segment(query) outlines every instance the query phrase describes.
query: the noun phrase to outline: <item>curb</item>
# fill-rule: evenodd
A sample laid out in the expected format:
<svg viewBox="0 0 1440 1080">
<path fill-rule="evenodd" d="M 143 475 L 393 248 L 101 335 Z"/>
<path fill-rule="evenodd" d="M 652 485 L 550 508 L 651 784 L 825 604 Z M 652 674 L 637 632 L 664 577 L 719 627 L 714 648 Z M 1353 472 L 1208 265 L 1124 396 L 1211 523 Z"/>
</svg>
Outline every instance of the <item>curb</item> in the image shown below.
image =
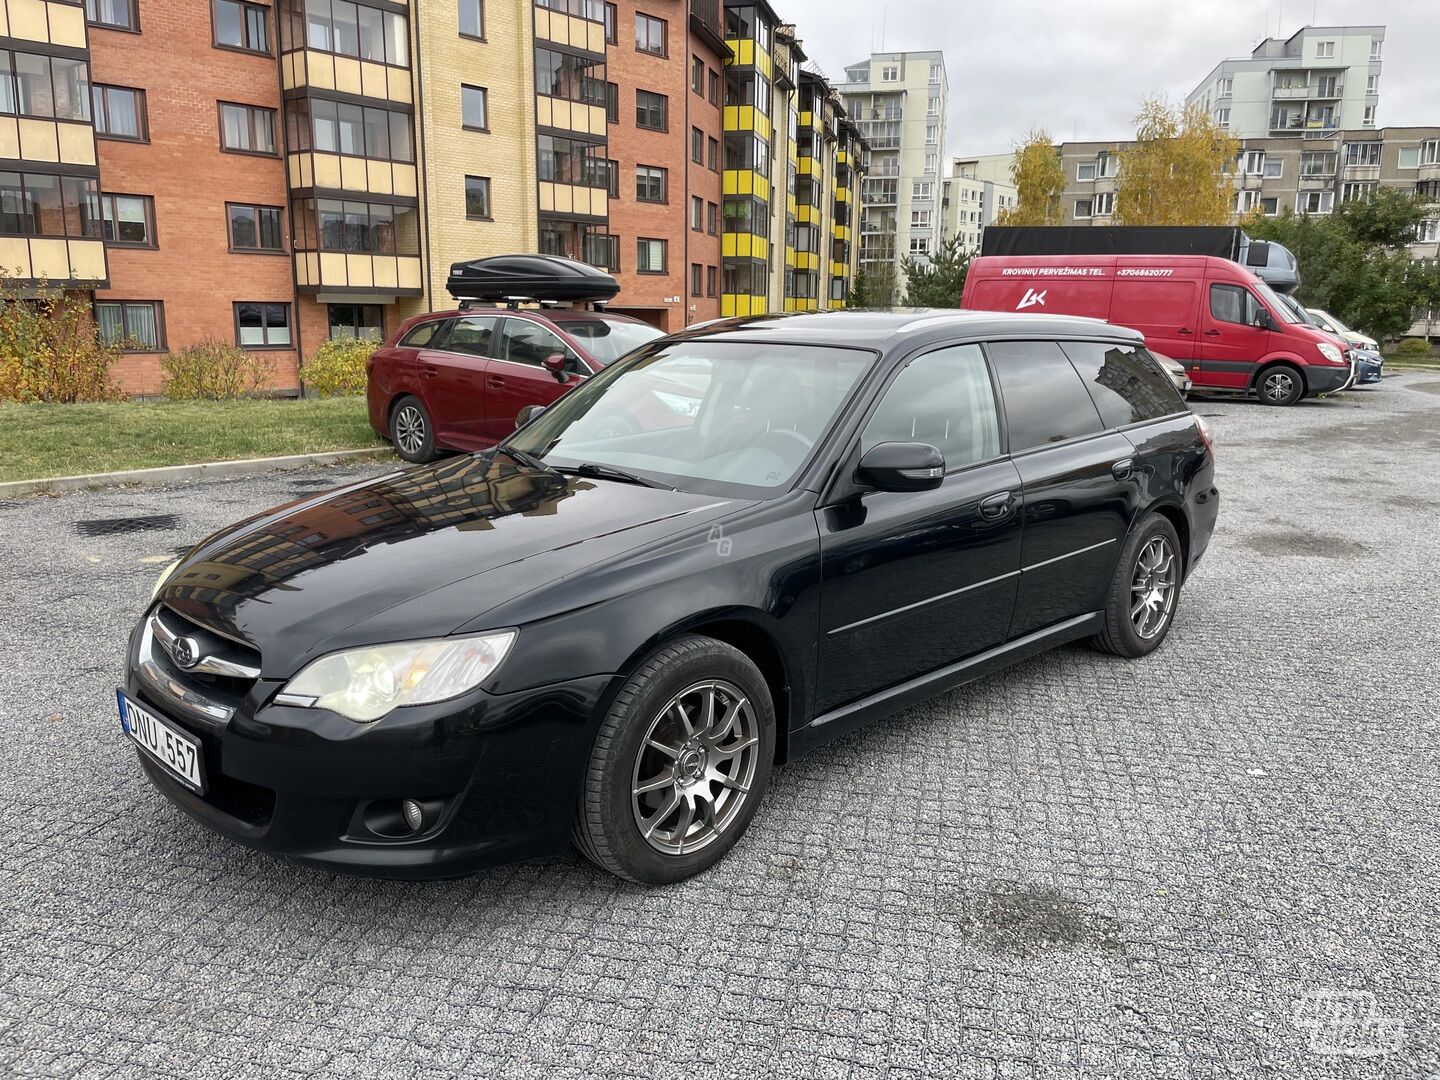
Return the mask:
<svg viewBox="0 0 1440 1080">
<path fill-rule="evenodd" d="M 392 456 L 394 452 L 388 447 L 166 466 L 132 470 L 0 483 L 0 500 L 36 495 L 89 490 L 136 484 L 163 484 L 219 477 L 243 476 L 322 465 L 337 464 L 351 461 Z"/>
</svg>

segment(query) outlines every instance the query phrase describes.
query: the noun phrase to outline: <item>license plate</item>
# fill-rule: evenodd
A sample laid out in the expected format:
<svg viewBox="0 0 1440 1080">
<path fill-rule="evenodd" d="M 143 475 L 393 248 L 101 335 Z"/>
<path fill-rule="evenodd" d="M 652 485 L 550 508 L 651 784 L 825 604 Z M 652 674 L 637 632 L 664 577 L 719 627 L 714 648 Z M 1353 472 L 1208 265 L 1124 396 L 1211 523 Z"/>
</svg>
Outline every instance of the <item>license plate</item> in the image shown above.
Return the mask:
<svg viewBox="0 0 1440 1080">
<path fill-rule="evenodd" d="M 156 716 L 126 697 L 123 692 L 116 691 L 122 730 L 146 752 L 188 786 L 203 794 L 202 748 L 196 739 Z"/>
</svg>

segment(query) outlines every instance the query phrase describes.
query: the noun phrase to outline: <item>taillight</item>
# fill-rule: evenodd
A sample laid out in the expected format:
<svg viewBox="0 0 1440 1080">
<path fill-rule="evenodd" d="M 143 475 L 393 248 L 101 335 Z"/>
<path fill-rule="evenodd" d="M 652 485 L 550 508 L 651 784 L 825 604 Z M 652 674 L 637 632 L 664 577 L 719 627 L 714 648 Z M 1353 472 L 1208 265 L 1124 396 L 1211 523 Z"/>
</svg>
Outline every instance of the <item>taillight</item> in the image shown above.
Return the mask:
<svg viewBox="0 0 1440 1080">
<path fill-rule="evenodd" d="M 1213 454 L 1215 447 L 1215 441 L 1213 429 L 1203 416 L 1195 413 L 1195 417 L 1201 437 L 1208 450 Z"/>
</svg>

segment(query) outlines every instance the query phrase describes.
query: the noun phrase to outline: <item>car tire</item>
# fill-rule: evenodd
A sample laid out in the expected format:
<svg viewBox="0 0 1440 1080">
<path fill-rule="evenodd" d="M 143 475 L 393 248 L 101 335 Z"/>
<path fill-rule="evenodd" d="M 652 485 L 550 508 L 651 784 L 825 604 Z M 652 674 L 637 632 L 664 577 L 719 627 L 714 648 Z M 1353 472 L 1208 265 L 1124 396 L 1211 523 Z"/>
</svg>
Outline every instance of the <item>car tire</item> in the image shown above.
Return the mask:
<svg viewBox="0 0 1440 1080">
<path fill-rule="evenodd" d="M 430 462 L 438 456 L 435 445 L 433 422 L 428 411 L 419 399 L 411 395 L 406 395 L 397 400 L 391 411 L 389 430 L 390 440 L 398 455 L 409 462 L 420 464 Z"/>
<path fill-rule="evenodd" d="M 1183 574 L 1183 555 L 1176 530 L 1168 519 L 1156 512 L 1143 517 L 1127 538 L 1106 596 L 1102 629 L 1091 641 L 1099 650 L 1134 659 L 1157 649 L 1169 632 L 1179 603 Z"/>
<path fill-rule="evenodd" d="M 584 776 L 572 835 L 577 848 L 597 866 L 631 882 L 649 885 L 671 884 L 701 873 L 719 861 L 747 829 L 767 788 L 774 758 L 776 724 L 772 698 L 762 673 L 744 653 L 725 642 L 689 634 L 665 644 L 644 659 L 622 685 L 601 722 Z M 713 721 L 705 724 L 707 701 Z"/>
<path fill-rule="evenodd" d="M 1305 384 L 1303 376 L 1297 368 L 1289 364 L 1280 363 L 1271 365 L 1260 372 L 1255 381 L 1255 391 L 1260 401 L 1264 404 L 1274 406 L 1287 406 L 1295 404 L 1305 396 Z"/>
</svg>

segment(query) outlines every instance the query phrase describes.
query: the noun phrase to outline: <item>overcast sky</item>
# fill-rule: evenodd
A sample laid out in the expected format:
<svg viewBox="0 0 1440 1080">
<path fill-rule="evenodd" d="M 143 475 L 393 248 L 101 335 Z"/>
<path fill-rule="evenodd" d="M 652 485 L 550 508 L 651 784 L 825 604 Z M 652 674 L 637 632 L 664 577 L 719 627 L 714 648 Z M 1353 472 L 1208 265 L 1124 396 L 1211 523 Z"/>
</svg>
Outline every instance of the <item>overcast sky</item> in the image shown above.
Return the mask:
<svg viewBox="0 0 1440 1080">
<path fill-rule="evenodd" d="M 1378 117 L 1379 125 L 1440 125 L 1440 2 L 1433 0 L 1212 0 L 889 0 L 771 0 L 782 21 L 795 23 L 807 53 L 834 82 L 844 80 L 844 67 L 882 48 L 889 51 L 939 49 L 945 53 L 950 93 L 946 156 L 1004 153 L 1033 126 L 1045 126 L 1057 141 L 1124 138 L 1133 132 L 1132 119 L 1142 98 L 1158 91 L 1180 101 L 1225 57 L 1245 55 L 1265 36 L 1287 37 L 1306 24 L 1387 26 Z"/>
</svg>

